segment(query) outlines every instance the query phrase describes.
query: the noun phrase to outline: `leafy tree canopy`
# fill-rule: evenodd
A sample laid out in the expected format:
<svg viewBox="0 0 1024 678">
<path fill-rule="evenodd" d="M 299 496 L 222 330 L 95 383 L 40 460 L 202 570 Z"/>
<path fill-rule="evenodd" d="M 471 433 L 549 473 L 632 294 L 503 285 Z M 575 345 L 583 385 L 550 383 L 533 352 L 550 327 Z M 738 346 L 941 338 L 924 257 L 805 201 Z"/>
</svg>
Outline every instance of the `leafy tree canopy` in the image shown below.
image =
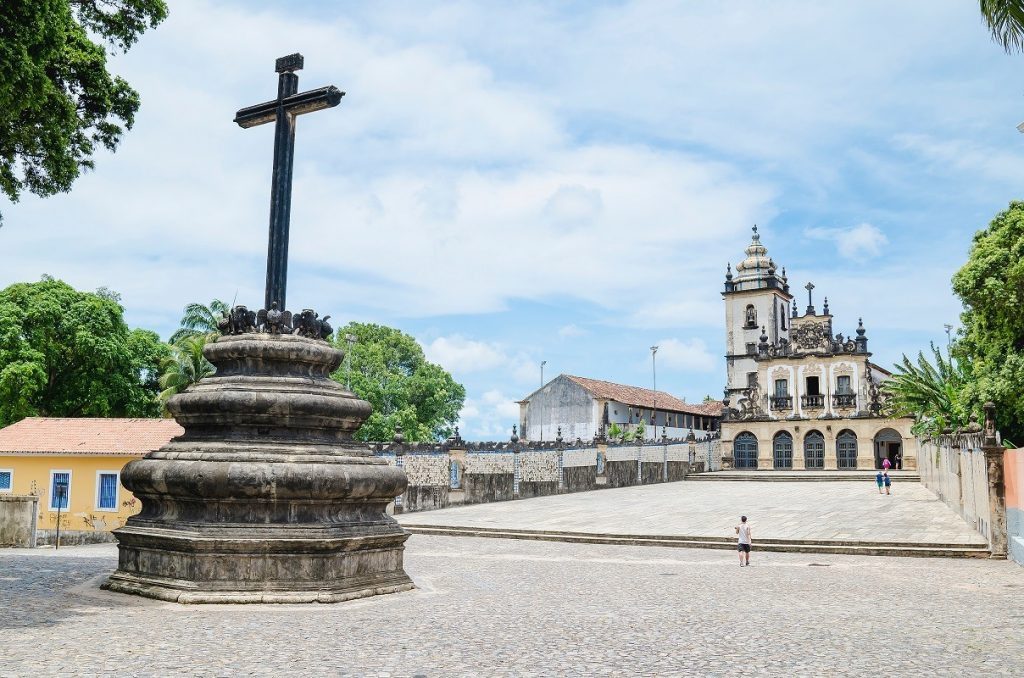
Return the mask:
<svg viewBox="0 0 1024 678">
<path fill-rule="evenodd" d="M 92 40 L 95 36 L 115 49 L 128 50 L 146 29 L 156 26 L 168 15 L 164 0 L 5 0 L 0 3 L 0 123 L 0 190 L 13 202 L 26 190 L 44 197 L 67 191 L 83 169 L 92 169 L 97 145 L 115 151 L 125 127 L 130 129 L 139 106 L 139 95 L 122 79 L 107 72 L 107 47 Z"/>
<path fill-rule="evenodd" d="M 401 424 L 406 440 L 411 442 L 440 440 L 450 435 L 457 420 L 465 398 L 465 388 L 441 367 L 426 360 L 422 349 L 414 338 L 395 329 L 379 325 L 352 322 L 337 331 L 335 344 L 347 353 L 350 349 L 344 335 L 355 335 L 356 341 L 341 368 L 331 376 L 344 385 L 350 361 L 352 391 L 372 404 L 373 412 L 356 434 L 360 440 L 388 441 L 393 438 L 396 424 Z"/>
<path fill-rule="evenodd" d="M 76 291 L 64 282 L 45 277 L 41 282 L 14 284 L 0 292 L 0 425 L 6 425 L 28 416 L 96 416 L 155 417 L 161 413 L 156 397 L 159 390 L 159 366 L 169 353 L 154 332 L 128 328 L 123 319 L 123 310 L 109 292 L 103 295 Z"/>
<path fill-rule="evenodd" d="M 962 329 L 952 352 L 959 362 L 970 364 L 973 378 L 965 384 L 962 397 L 970 410 L 979 413 L 985 400 L 992 400 L 997 405 L 997 424 L 1005 437 L 1018 441 L 1024 438 L 1024 310 L 1024 202 L 1012 202 L 1008 209 L 998 214 L 985 229 L 975 235 L 967 263 L 953 276 L 953 291 L 963 300 Z"/>
</svg>

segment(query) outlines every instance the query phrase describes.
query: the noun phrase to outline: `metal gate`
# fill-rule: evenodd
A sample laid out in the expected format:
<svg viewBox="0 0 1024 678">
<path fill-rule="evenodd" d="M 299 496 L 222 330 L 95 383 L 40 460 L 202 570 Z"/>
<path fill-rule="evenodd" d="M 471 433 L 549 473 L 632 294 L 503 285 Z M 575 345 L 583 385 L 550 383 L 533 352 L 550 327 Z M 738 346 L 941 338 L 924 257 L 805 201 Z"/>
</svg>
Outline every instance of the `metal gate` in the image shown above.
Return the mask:
<svg viewBox="0 0 1024 678">
<path fill-rule="evenodd" d="M 856 469 L 857 465 L 857 440 L 856 435 L 851 431 L 847 430 L 840 433 L 837 437 L 836 442 L 837 463 L 838 469 Z"/>
<path fill-rule="evenodd" d="M 787 432 L 781 432 L 775 436 L 773 443 L 773 460 L 775 469 L 792 469 L 793 465 L 793 440 L 791 435 Z"/>
<path fill-rule="evenodd" d="M 806 469 L 824 469 L 824 449 L 825 451 L 824 437 L 819 431 L 812 431 L 805 436 L 804 447 L 804 460 Z"/>
<path fill-rule="evenodd" d="M 747 431 L 738 435 L 734 440 L 734 460 L 735 468 L 740 469 L 757 469 L 758 445 L 756 437 Z"/>
</svg>

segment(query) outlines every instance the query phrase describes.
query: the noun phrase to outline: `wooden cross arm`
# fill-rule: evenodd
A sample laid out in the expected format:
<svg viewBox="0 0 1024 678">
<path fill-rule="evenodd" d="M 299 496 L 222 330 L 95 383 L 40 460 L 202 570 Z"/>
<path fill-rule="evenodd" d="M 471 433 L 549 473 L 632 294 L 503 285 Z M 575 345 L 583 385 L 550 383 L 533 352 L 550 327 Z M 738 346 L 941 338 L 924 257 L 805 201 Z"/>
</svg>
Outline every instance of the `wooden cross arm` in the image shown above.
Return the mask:
<svg viewBox="0 0 1024 678">
<path fill-rule="evenodd" d="M 336 106 L 339 104 L 345 93 L 334 86 L 328 86 L 292 95 L 280 101 L 274 100 L 241 109 L 236 114 L 234 120 L 242 129 L 269 123 L 275 121 L 279 104 L 283 107 L 286 113 L 290 115 L 299 115 Z"/>
</svg>

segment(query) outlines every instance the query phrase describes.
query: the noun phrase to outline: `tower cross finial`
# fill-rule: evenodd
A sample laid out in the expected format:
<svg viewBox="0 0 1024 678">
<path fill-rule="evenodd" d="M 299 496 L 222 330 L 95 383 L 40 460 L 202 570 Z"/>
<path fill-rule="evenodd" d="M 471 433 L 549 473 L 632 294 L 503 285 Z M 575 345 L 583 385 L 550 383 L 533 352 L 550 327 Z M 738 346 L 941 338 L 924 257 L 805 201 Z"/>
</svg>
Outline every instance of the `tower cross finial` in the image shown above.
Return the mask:
<svg viewBox="0 0 1024 678">
<path fill-rule="evenodd" d="M 294 72 L 303 68 L 304 60 L 302 54 L 296 53 L 276 59 L 275 70 L 279 75 L 277 99 L 238 110 L 234 120 L 242 129 L 274 122 L 275 130 L 265 305 L 269 310 L 276 301 L 279 310 L 285 310 L 291 196 L 296 116 L 336 106 L 345 94 L 333 85 L 298 93 L 298 77 Z"/>
<path fill-rule="evenodd" d="M 815 287 L 812 282 L 808 282 L 805 288 L 808 293 L 808 305 L 806 313 L 809 315 L 815 315 L 815 311 L 813 305 L 812 292 Z"/>
</svg>

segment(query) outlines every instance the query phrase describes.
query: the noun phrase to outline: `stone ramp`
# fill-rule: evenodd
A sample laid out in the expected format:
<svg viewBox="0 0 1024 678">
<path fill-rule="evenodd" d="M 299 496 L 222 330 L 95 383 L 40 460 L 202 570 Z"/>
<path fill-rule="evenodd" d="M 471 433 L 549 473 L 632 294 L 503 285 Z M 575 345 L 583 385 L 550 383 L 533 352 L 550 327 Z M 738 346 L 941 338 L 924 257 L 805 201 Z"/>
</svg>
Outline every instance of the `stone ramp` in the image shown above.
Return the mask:
<svg viewBox="0 0 1024 678">
<path fill-rule="evenodd" d="M 817 471 L 767 470 L 731 470 L 687 475 L 686 481 L 718 482 L 723 481 L 791 482 L 858 482 L 865 481 L 874 482 L 877 470 L 839 470 Z M 920 475 L 914 471 L 888 471 L 894 482 L 920 482 Z"/>
<path fill-rule="evenodd" d="M 893 496 L 879 495 L 871 475 L 855 481 L 751 482 L 706 483 L 682 482 L 559 495 L 398 515 L 403 527 L 413 534 L 485 537 L 590 543 L 725 549 L 735 549 L 734 528 L 741 513 L 749 516 L 756 550 L 785 552 L 946 557 L 990 557 L 986 540 L 919 483 L 894 480 Z"/>
</svg>

